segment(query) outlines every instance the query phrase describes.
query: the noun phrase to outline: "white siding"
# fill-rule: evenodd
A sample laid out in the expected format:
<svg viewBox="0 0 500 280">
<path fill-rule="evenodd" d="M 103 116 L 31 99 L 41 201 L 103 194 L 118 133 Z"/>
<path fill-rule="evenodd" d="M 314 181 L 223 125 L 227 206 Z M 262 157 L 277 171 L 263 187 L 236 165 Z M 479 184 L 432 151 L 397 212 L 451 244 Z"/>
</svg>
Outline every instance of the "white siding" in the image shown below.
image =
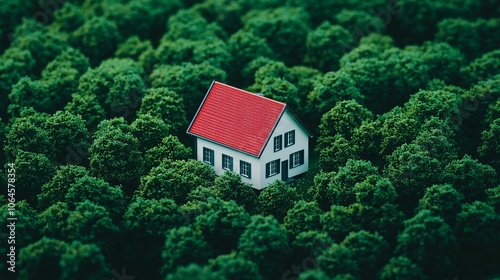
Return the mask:
<svg viewBox="0 0 500 280">
<path fill-rule="evenodd" d="M 290 154 L 304 149 L 304 164 L 288 170 L 288 177 L 293 177 L 308 171 L 308 156 L 309 158 L 308 143 L 309 137 L 305 130 L 301 127 L 288 111 L 285 111 L 283 115 L 271 136 L 263 152 L 260 160 L 261 164 L 261 178 L 260 186 L 264 187 L 276 180 L 281 180 L 282 177 L 281 162 L 289 159 Z M 280 173 L 268 178 L 265 177 L 266 173 L 266 163 L 280 158 Z M 284 134 L 290 131 L 295 129 L 295 144 L 285 148 L 284 141 L 285 143 Z M 282 148 L 279 152 L 274 152 L 274 136 L 283 135 L 283 143 Z"/>
<path fill-rule="evenodd" d="M 264 149 L 260 159 L 200 138 L 197 139 L 197 154 L 196 156 L 197 160 L 203 161 L 203 148 L 214 150 L 214 169 L 217 175 L 222 175 L 225 171 L 222 167 L 222 154 L 233 157 L 233 171 L 240 175 L 240 159 L 251 164 L 251 178 L 249 179 L 242 176 L 242 181 L 248 183 L 252 184 L 255 189 L 262 189 L 276 180 L 281 180 L 283 171 L 281 164 L 284 160 L 289 160 L 290 154 L 304 150 L 304 164 L 290 169 L 288 164 L 288 177 L 293 177 L 308 171 L 308 156 L 309 158 L 308 143 L 309 137 L 305 130 L 301 127 L 288 111 L 285 111 Z M 266 163 L 280 158 L 280 173 L 266 179 Z M 285 147 L 284 133 L 295 130 L 295 144 L 289 147 Z M 279 152 L 274 152 L 274 137 L 282 134 L 283 139 L 282 148 Z"/>
<path fill-rule="evenodd" d="M 203 161 L 203 147 L 214 150 L 214 165 L 213 167 L 217 175 L 222 175 L 226 171 L 222 167 L 222 154 L 224 154 L 233 157 L 233 171 L 238 174 L 240 174 L 240 159 L 251 164 L 251 179 L 242 176 L 242 181 L 254 185 L 253 187 L 260 189 L 259 182 L 261 176 L 259 164 L 259 160 L 256 158 L 214 143 L 203 139 L 198 138 L 196 142 L 197 142 L 197 152 L 196 159 L 202 161 Z"/>
</svg>

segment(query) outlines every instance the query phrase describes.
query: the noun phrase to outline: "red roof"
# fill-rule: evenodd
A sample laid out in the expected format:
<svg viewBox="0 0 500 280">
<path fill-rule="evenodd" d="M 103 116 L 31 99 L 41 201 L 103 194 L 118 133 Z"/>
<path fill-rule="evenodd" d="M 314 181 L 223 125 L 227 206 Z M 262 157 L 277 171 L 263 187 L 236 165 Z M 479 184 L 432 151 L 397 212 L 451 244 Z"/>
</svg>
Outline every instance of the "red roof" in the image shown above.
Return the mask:
<svg viewBox="0 0 500 280">
<path fill-rule="evenodd" d="M 218 82 L 213 83 L 192 122 L 187 132 L 191 134 L 258 157 L 263 149 L 268 139 L 286 106 L 286 104 Z"/>
</svg>

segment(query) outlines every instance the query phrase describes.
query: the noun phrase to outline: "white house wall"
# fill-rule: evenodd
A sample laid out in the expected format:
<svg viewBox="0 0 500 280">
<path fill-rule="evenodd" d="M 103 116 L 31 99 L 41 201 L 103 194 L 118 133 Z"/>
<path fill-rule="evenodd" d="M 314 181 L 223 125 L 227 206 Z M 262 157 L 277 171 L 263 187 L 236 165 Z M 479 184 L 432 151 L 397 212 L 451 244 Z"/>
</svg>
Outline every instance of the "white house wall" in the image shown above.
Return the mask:
<svg viewBox="0 0 500 280">
<path fill-rule="evenodd" d="M 258 159 L 254 157 L 247 155 L 237 151 L 203 139 L 199 138 L 198 137 L 197 141 L 197 152 L 196 159 L 202 161 L 203 161 L 203 147 L 214 150 L 214 165 L 213 167 L 217 175 L 222 175 L 226 171 L 222 167 L 222 154 L 224 154 L 233 157 L 233 171 L 238 174 L 240 174 L 240 159 L 251 164 L 251 178 L 249 179 L 241 175 L 243 182 L 252 184 L 256 188 L 260 189 L 259 181 L 261 177 L 261 173 Z"/>
<path fill-rule="evenodd" d="M 264 187 L 276 180 L 281 180 L 282 172 L 280 165 L 280 173 L 268 178 L 265 178 L 266 170 L 266 163 L 279 158 L 280 159 L 280 163 L 285 160 L 289 160 L 289 155 L 304 149 L 304 164 L 288 170 L 288 177 L 293 177 L 308 171 L 308 157 L 309 159 L 308 143 L 309 137 L 305 130 L 298 123 L 287 110 L 284 113 L 265 147 L 260 160 L 261 163 L 260 168 L 260 172 L 262 175 L 260 178 L 260 186 Z M 295 144 L 286 148 L 284 145 L 284 134 L 292 130 L 295 130 Z M 274 152 L 274 136 L 283 135 L 282 149 L 278 152 Z"/>
</svg>

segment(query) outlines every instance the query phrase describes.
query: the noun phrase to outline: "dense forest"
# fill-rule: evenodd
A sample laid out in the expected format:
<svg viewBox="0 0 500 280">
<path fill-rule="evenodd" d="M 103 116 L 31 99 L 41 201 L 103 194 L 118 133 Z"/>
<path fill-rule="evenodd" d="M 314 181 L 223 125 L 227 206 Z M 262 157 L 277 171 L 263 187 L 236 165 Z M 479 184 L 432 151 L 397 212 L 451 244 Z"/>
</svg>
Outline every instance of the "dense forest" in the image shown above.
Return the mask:
<svg viewBox="0 0 500 280">
<path fill-rule="evenodd" d="M 0 156 L 1 176 L 0 279 L 161 279 L 174 280 L 249 279 L 319 280 L 330 279 L 500 279 L 500 2 L 496 0 L 326 0 L 322 1 L 304 0 L 1 0 L 0 5 Z M 216 177 L 212 167 L 194 159 L 193 141 L 185 131 L 214 79 L 288 104 L 313 132 L 309 172 L 289 184 L 279 181 L 257 192 L 232 171 Z M 15 230 L 9 226 L 15 216 Z"/>
</svg>

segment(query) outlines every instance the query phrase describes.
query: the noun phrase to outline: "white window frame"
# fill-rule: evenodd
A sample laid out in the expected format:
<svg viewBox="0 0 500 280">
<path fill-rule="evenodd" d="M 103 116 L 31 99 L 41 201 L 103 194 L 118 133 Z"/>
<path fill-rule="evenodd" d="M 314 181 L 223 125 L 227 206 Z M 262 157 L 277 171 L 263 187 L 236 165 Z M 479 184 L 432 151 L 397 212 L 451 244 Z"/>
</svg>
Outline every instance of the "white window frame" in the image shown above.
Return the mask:
<svg viewBox="0 0 500 280">
<path fill-rule="evenodd" d="M 295 130 L 291 130 L 293 131 L 286 132 L 285 135 L 285 147 L 287 147 L 291 146 L 295 144 Z"/>
<path fill-rule="evenodd" d="M 224 154 L 222 154 L 222 167 L 225 171 L 226 170 L 232 171 L 232 165 L 231 167 L 232 157 Z"/>
<path fill-rule="evenodd" d="M 240 161 L 240 175 L 247 178 L 251 178 L 251 164 L 247 162 L 243 161 Z"/>
<path fill-rule="evenodd" d="M 213 150 L 205 147 L 203 147 L 203 162 L 207 163 L 211 165 L 213 164 L 212 154 L 214 154 Z"/>
<path fill-rule="evenodd" d="M 274 160 L 270 162 L 269 167 L 268 177 L 270 177 L 278 174 L 278 168 L 279 160 Z"/>
<path fill-rule="evenodd" d="M 274 152 L 276 152 L 282 150 L 282 135 L 279 135 L 274 137 Z"/>
</svg>

